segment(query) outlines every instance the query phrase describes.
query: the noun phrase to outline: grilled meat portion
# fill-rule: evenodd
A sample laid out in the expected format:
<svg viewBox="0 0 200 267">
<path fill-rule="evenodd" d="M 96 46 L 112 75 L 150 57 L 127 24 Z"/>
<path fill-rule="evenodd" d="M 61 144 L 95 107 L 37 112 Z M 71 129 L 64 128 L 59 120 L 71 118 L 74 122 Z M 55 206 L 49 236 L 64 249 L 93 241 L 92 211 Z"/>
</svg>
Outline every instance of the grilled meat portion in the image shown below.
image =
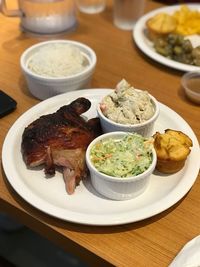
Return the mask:
<svg viewBox="0 0 200 267">
<path fill-rule="evenodd" d="M 99 119 L 95 118 L 85 121 L 80 115 L 85 112 L 90 108 L 91 104 L 89 100 L 84 98 L 78 98 L 70 104 L 62 107 L 54 113 L 42 116 L 26 127 L 22 136 L 22 145 L 21 143 L 22 152 L 25 162 L 30 167 L 35 167 L 44 164 L 45 166 L 45 171 L 46 175 L 55 175 L 55 166 L 59 166 L 63 167 L 63 176 L 68 194 L 72 194 L 82 178 L 87 177 L 87 170 L 85 162 L 85 152 L 90 142 L 101 133 L 101 129 Z"/>
</svg>

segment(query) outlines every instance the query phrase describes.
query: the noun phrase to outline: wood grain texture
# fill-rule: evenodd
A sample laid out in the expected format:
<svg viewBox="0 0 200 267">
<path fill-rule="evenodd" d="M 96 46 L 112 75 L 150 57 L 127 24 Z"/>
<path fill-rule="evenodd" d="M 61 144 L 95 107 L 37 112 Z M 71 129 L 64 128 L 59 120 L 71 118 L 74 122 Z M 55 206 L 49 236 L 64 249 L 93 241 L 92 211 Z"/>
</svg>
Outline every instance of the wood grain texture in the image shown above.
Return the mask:
<svg viewBox="0 0 200 267">
<path fill-rule="evenodd" d="M 66 250 L 80 257 L 92 266 L 139 266 L 164 267 L 168 265 L 185 243 L 200 233 L 200 183 L 198 178 L 188 194 L 174 206 L 158 215 L 143 221 L 122 226 L 104 227 L 94 227 L 77 225 L 59 220 L 44 214 L 31 206 L 15 193 L 8 183 L 1 167 L 0 172 L 0 209 L 9 213 L 20 221 L 59 245 Z M 112 1 L 108 0 L 106 10 L 102 13 L 94 15 L 78 14 L 78 25 L 75 31 L 59 37 L 60 38 L 80 41 L 92 47 L 96 52 L 98 61 L 91 86 L 93 88 L 113 88 L 121 78 L 125 78 L 137 88 L 145 88 L 161 102 L 178 112 L 189 124 L 200 141 L 200 128 L 199 121 L 200 107 L 190 102 L 185 96 L 180 84 L 180 79 L 183 73 L 166 67 L 154 62 L 141 53 L 135 45 L 130 31 L 122 31 L 113 26 L 112 19 Z M 0 14 L 0 88 L 16 99 L 18 103 L 17 110 L 0 120 L 0 150 L 7 132 L 16 119 L 27 110 L 38 102 L 29 92 L 24 78 L 21 72 L 19 62 L 20 56 L 24 50 L 33 44 L 47 39 L 28 36 L 19 30 L 19 18 L 7 18 Z M 164 5 L 160 3 L 148 0 L 145 12 Z"/>
</svg>

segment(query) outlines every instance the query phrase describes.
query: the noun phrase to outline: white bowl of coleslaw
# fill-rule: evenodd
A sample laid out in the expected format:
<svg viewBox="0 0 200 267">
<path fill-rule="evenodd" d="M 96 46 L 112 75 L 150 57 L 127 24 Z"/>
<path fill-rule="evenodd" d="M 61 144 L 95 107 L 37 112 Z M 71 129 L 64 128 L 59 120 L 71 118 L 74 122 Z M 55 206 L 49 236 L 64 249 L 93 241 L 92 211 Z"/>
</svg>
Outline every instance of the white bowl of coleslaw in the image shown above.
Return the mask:
<svg viewBox="0 0 200 267">
<path fill-rule="evenodd" d="M 153 138 L 147 138 L 135 133 L 134 134 L 125 132 L 113 132 L 111 133 L 107 133 L 100 136 L 93 140 L 88 147 L 86 153 L 86 163 L 90 172 L 91 182 L 96 191 L 105 197 L 115 200 L 127 200 L 138 196 L 144 192 L 148 187 L 151 175 L 155 169 L 157 158 L 153 145 Z"/>
<path fill-rule="evenodd" d="M 23 52 L 20 61 L 22 72 L 24 73 L 29 89 L 33 96 L 42 100 L 46 99 L 55 95 L 71 91 L 90 87 L 90 82 L 96 66 L 96 55 L 93 49 L 82 43 L 69 40 L 53 40 L 49 41 L 41 42 L 30 47 Z"/>
<path fill-rule="evenodd" d="M 157 100 L 150 94 L 144 90 L 136 89 L 123 79 L 117 85 L 115 90 L 110 94 L 105 96 L 97 106 L 97 112 L 100 119 L 101 124 L 103 132 L 106 133 L 116 131 L 135 132 L 147 137 L 151 136 L 153 132 L 154 125 L 159 115 L 159 104 Z"/>
</svg>

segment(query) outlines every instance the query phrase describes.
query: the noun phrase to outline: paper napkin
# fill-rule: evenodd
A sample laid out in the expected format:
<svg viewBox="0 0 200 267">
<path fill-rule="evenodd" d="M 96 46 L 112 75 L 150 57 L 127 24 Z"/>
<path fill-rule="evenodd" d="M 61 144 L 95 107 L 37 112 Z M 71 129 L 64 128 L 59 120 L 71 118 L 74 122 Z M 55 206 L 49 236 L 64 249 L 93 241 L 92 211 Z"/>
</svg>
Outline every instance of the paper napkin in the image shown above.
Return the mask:
<svg viewBox="0 0 200 267">
<path fill-rule="evenodd" d="M 169 266 L 170 267 L 200 267 L 200 235 L 199 235 L 187 243 L 178 254 Z"/>
</svg>

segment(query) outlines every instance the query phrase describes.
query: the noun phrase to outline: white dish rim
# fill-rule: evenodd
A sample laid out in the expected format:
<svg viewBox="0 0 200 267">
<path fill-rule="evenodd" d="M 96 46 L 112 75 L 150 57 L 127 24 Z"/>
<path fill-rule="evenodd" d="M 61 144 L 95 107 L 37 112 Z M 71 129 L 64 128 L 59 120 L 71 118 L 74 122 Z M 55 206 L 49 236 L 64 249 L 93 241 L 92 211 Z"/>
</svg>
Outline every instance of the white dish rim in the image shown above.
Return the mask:
<svg viewBox="0 0 200 267">
<path fill-rule="evenodd" d="M 15 147 L 15 141 L 20 142 L 17 137 L 23 130 L 22 126 L 33 121 L 33 114 L 41 115 L 45 113 L 47 109 L 54 107 L 58 103 L 63 103 L 63 99 L 67 99 L 68 103 L 80 96 L 89 98 L 91 97 L 98 98 L 97 102 L 99 102 L 101 98 L 112 91 L 112 89 L 88 89 L 71 92 L 56 96 L 41 102 L 28 110 L 15 122 L 8 132 L 3 144 L 2 155 L 2 164 L 8 181 L 15 191 L 25 200 L 34 207 L 47 214 L 65 221 L 87 225 L 103 226 L 118 225 L 136 222 L 151 217 L 164 211 L 172 206 L 180 200 L 190 189 L 193 185 L 198 175 L 199 168 L 199 164 L 198 160 L 200 157 L 198 140 L 191 128 L 183 118 L 170 108 L 160 103 L 160 107 L 161 111 L 171 115 L 179 127 L 179 124 L 187 135 L 188 134 L 193 141 L 193 147 L 190 154 L 191 160 L 188 161 L 187 172 L 183 176 L 177 186 L 168 194 L 163 196 L 161 200 L 146 207 L 140 209 L 132 210 L 129 212 L 124 212 L 101 214 L 100 213 L 90 214 L 82 212 L 78 213 L 75 211 L 61 208 L 38 196 L 36 192 L 27 187 L 20 176 L 19 172 L 14 170 L 15 169 L 10 166 L 19 165 L 14 162 L 13 153 L 13 147 Z M 117 205 L 118 202 L 109 203 L 110 200 L 98 200 L 98 196 L 92 196 L 92 201 L 104 201 L 104 204 Z M 131 204 L 135 200 L 130 200 L 127 205 Z M 192 159 L 194 164 L 191 165 Z M 144 192 L 143 197 L 146 196 Z"/>
<path fill-rule="evenodd" d="M 151 11 L 147 13 L 138 20 L 135 25 L 133 29 L 132 34 L 134 40 L 139 49 L 146 55 L 155 61 L 164 65 L 168 67 L 170 67 L 174 69 L 186 72 L 193 71 L 200 71 L 200 67 L 182 63 L 177 62 L 173 60 L 167 58 L 159 54 L 151 48 L 153 47 L 147 44 L 152 42 L 146 38 L 148 37 L 145 37 L 144 30 L 146 29 L 145 24 L 147 20 L 151 17 L 152 17 L 158 13 L 163 12 L 170 13 L 180 8 L 180 4 L 176 5 L 173 5 L 165 7 L 162 7 Z M 200 12 L 200 4 L 186 4 L 189 8 L 194 9 L 198 9 Z"/>
</svg>

